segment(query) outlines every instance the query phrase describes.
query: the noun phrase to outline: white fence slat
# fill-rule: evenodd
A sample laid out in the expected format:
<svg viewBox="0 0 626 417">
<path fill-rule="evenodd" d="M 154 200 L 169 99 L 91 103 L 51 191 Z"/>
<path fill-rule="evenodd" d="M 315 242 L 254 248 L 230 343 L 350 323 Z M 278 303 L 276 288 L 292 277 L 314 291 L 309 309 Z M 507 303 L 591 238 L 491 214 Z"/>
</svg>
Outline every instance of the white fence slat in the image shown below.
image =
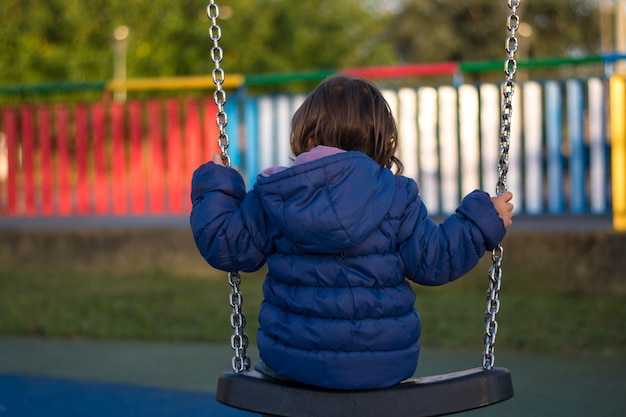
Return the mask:
<svg viewBox="0 0 626 417">
<path fill-rule="evenodd" d="M 448 86 L 443 86 L 438 89 L 439 103 L 439 134 L 440 156 L 441 190 L 441 198 L 442 208 L 444 213 L 453 213 L 460 203 L 459 196 L 459 162 L 458 139 L 458 116 L 457 91 L 454 87 Z"/>
<path fill-rule="evenodd" d="M 480 88 L 481 137 L 482 177 L 482 188 L 494 196 L 498 179 L 498 174 L 497 170 L 499 150 L 500 112 L 500 91 L 499 87 L 493 84 L 483 84 Z"/>
<path fill-rule="evenodd" d="M 542 88 L 538 82 L 530 81 L 523 84 L 523 120 L 525 137 L 524 144 L 525 174 L 525 191 L 524 208 L 527 213 L 532 214 L 540 214 L 543 209 L 543 114 Z"/>
<path fill-rule="evenodd" d="M 259 165 L 259 169 L 262 170 L 275 165 L 275 160 L 276 148 L 275 143 L 273 98 L 269 96 L 263 96 L 258 99 L 258 110 L 259 114 L 258 123 L 259 133 L 258 137 L 260 141 L 258 148 L 260 150 L 259 155 L 260 162 Z"/>
<path fill-rule="evenodd" d="M 605 139 L 605 111 L 604 107 L 605 97 L 604 82 L 599 78 L 591 78 L 588 81 L 589 116 L 588 114 L 589 126 L 590 160 L 590 209 L 592 213 L 599 214 L 608 212 L 608 189 L 607 166 L 609 165 Z"/>
<path fill-rule="evenodd" d="M 472 85 L 463 85 L 459 87 L 460 150 L 461 176 L 461 194 L 465 195 L 474 190 L 480 188 L 480 154 L 479 97 L 477 88 Z"/>
<path fill-rule="evenodd" d="M 513 97 L 513 117 L 511 125 L 511 132 L 509 154 L 509 169 L 507 177 L 508 186 L 508 190 L 512 192 L 514 196 L 513 204 L 524 201 L 522 181 L 522 168 L 523 161 L 522 154 L 523 150 L 522 141 L 522 124 L 523 116 L 522 97 L 519 90 L 520 86 L 516 84 L 516 92 Z"/>
<path fill-rule="evenodd" d="M 417 180 L 419 172 L 418 147 L 417 106 L 417 93 L 415 89 L 409 88 L 403 88 L 398 91 L 399 107 L 398 127 L 399 133 L 399 150 L 398 155 L 404 166 L 404 175 Z"/>
<path fill-rule="evenodd" d="M 419 134 L 420 139 L 419 144 L 419 161 L 421 169 L 420 178 L 420 189 L 422 199 L 424 203 L 432 213 L 440 213 L 439 194 L 439 171 L 438 148 L 437 125 L 437 91 L 431 87 L 423 87 L 418 90 L 418 106 L 419 110 L 418 121 Z"/>
<path fill-rule="evenodd" d="M 276 97 L 276 128 L 275 126 L 276 133 L 277 155 L 275 156 L 276 164 L 278 165 L 287 167 L 291 165 L 290 128 L 290 123 L 292 116 L 291 98 L 286 95 L 280 95 Z"/>
</svg>

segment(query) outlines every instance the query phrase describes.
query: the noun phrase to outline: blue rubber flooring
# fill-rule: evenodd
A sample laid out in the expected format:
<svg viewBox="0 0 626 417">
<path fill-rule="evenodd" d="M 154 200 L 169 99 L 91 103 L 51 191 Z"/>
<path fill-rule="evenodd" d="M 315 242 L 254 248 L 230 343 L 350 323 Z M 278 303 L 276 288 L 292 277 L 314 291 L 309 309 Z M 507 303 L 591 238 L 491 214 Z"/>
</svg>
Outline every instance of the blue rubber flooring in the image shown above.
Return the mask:
<svg viewBox="0 0 626 417">
<path fill-rule="evenodd" d="M 0 417 L 162 417 L 254 417 L 258 415 L 230 408 L 217 402 L 214 394 L 219 373 L 229 368 L 232 353 L 226 345 L 125 342 L 101 342 L 82 340 L 61 340 L 0 338 Z M 512 374 L 515 396 L 510 400 L 482 409 L 456 414 L 463 417 L 626 417 L 626 357 L 614 354 L 598 355 L 548 355 L 498 352 L 495 365 L 509 368 Z M 447 352 L 423 349 L 416 375 L 434 375 L 479 366 L 481 351 Z M 253 361 L 258 359 L 256 351 L 250 350 Z"/>
<path fill-rule="evenodd" d="M 209 416 L 240 417 L 253 414 L 232 409 L 217 402 L 212 393 L 150 387 L 134 385 L 62 378 L 16 375 L 0 375 L 0 416 L 7 417 L 82 417 L 86 416 L 95 417 L 204 417 Z"/>
</svg>

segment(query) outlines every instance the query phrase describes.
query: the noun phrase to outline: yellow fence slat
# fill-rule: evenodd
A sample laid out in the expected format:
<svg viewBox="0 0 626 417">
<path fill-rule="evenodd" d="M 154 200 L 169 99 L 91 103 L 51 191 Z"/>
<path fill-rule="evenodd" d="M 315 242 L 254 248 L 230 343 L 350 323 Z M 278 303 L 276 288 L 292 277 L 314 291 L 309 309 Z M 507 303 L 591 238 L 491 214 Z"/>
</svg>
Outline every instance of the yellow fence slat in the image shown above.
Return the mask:
<svg viewBox="0 0 626 417">
<path fill-rule="evenodd" d="M 613 210 L 614 228 L 618 231 L 626 231 L 626 80 L 624 76 L 616 75 L 611 77 L 610 82 L 610 107 L 611 111 L 610 118 L 612 148 L 611 152 L 612 156 L 612 179 L 613 201 Z"/>
</svg>

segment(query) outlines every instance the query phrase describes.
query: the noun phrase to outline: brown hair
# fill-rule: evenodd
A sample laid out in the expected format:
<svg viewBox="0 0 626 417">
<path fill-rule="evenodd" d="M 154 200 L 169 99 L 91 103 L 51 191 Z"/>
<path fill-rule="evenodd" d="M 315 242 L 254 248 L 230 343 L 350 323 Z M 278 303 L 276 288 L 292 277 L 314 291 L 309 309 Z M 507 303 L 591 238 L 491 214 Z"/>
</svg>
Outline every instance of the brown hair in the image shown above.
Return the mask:
<svg viewBox="0 0 626 417">
<path fill-rule="evenodd" d="M 349 151 L 360 151 L 371 157 L 382 167 L 392 168 L 395 164 L 397 175 L 403 171 L 403 165 L 395 155 L 398 133 L 396 123 L 388 105 L 381 92 L 375 84 L 368 80 L 340 75 L 327 78 L 309 95 L 293 116 L 291 124 L 291 148 L 295 156 L 307 151 L 318 145 L 330 146 Z"/>
</svg>

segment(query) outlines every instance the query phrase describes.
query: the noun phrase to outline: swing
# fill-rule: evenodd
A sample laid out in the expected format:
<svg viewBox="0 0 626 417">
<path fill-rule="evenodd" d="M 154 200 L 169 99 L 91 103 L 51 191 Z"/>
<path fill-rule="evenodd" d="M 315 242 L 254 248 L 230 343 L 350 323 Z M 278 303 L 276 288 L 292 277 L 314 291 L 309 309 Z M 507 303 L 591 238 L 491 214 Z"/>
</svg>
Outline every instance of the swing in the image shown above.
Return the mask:
<svg viewBox="0 0 626 417">
<path fill-rule="evenodd" d="M 482 366 L 452 373 L 409 379 L 389 388 L 372 390 L 339 391 L 309 386 L 292 381 L 272 378 L 263 373 L 250 369 L 250 358 L 246 351 L 249 340 L 244 332 L 245 318 L 242 309 L 243 298 L 240 289 L 241 277 L 237 271 L 227 273 L 231 290 L 230 295 L 232 336 L 231 343 L 234 353 L 232 360 L 232 371 L 222 373 L 219 378 L 216 396 L 218 401 L 232 407 L 269 416 L 298 417 L 342 417 L 347 416 L 378 417 L 386 415 L 404 415 L 414 417 L 438 416 L 457 413 L 491 405 L 509 399 L 514 395 L 509 369 L 495 366 L 495 343 L 497 328 L 496 316 L 500 307 L 499 295 L 502 273 L 501 266 L 503 250 L 499 244 L 492 252 L 492 264 L 489 270 L 489 283 L 484 335 L 485 349 L 482 355 Z M 508 55 L 504 67 L 506 78 L 502 85 L 503 101 L 501 112 L 500 147 L 496 191 L 499 195 L 506 190 L 514 85 L 513 80 L 516 69 L 515 53 L 517 48 L 516 31 L 519 25 L 519 18 L 516 12 L 522 0 L 507 0 L 511 12 L 507 20 L 508 35 L 504 46 Z M 219 9 L 214 0 L 206 7 L 211 24 L 209 32 L 212 41 L 211 58 L 215 66 L 212 72 L 213 80 L 216 86 L 214 97 L 217 108 L 216 122 L 219 128 L 218 143 L 225 166 L 230 166 L 230 158 L 227 152 L 229 141 L 226 131 L 227 116 L 224 110 L 226 95 L 222 88 L 224 73 L 220 65 L 224 53 L 219 45 L 221 30 L 217 23 Z"/>
</svg>

